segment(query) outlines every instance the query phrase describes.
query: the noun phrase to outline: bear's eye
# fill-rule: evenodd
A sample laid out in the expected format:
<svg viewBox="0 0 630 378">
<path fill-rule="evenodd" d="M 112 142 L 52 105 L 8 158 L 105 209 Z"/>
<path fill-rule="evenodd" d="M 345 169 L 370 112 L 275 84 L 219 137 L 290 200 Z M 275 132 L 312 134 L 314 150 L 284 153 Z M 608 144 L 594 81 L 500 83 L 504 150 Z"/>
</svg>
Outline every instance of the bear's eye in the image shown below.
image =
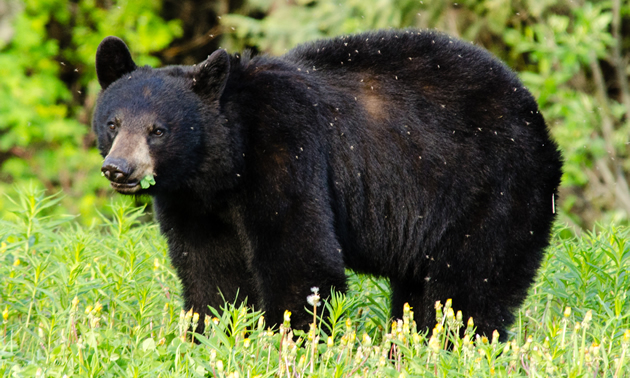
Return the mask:
<svg viewBox="0 0 630 378">
<path fill-rule="evenodd" d="M 112 131 L 116 129 L 116 126 L 114 122 L 113 121 L 109 121 L 108 123 L 107 121 L 107 126 L 111 131 L 112 129 Z"/>
<path fill-rule="evenodd" d="M 160 128 L 156 128 L 153 130 L 153 134 L 156 136 L 162 136 L 164 134 L 164 130 Z"/>
</svg>

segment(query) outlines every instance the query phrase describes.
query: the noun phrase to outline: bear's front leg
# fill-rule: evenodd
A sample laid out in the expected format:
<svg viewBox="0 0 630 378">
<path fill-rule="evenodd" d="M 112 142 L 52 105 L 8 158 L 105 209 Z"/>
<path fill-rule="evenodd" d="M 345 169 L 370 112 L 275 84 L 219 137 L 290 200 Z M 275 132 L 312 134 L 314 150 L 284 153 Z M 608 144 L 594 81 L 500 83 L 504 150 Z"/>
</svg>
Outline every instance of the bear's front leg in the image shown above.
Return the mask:
<svg viewBox="0 0 630 378">
<path fill-rule="evenodd" d="M 171 223 L 163 232 L 167 238 L 169 246 L 169 254 L 173 265 L 181 282 L 185 311 L 192 310 L 200 315 L 196 333 L 202 333 L 204 329 L 203 321 L 206 315 L 210 315 L 209 306 L 219 310 L 226 302 L 241 302 L 246 300 L 248 305 L 255 305 L 259 299 L 252 282 L 253 277 L 248 260 L 242 246 L 235 227 L 206 215 L 203 219 L 188 217 L 187 222 L 179 224 Z"/>
<path fill-rule="evenodd" d="M 271 222 L 262 222 L 255 225 L 255 233 L 258 237 L 252 265 L 262 306 L 269 325 L 278 325 L 282 323 L 285 310 L 291 311 L 291 324 L 294 329 L 308 330 L 313 318 L 304 308 L 308 307 L 312 312 L 312 307 L 307 302 L 307 297 L 312 294 L 311 288 L 317 287 L 323 300 L 329 296 L 332 290 L 346 292 L 346 280 L 344 264 L 340 247 L 335 236 L 330 218 L 322 211 L 316 208 L 307 208 L 305 204 L 295 206 Z M 318 315 L 321 315 L 321 306 L 318 310 Z"/>
</svg>

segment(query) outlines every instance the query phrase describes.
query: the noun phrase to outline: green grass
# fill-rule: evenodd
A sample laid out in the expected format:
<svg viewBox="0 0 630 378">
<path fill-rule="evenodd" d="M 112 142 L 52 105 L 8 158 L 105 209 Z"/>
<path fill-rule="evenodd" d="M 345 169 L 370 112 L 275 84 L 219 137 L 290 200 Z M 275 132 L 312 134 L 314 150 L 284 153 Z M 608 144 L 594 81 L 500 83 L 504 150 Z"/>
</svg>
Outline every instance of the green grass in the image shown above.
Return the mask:
<svg viewBox="0 0 630 378">
<path fill-rule="evenodd" d="M 502 344 L 493 339 L 474 339 L 466 319 L 459 319 L 455 303 L 446 302 L 437 307 L 436 328 L 427 335 L 416 331 L 411 311 L 406 311 L 404 321 L 389 325 L 386 282 L 352 274 L 349 296 L 335 295 L 327 305 L 332 316 L 307 333 L 291 332 L 288 321 L 278 330 L 268 330 L 261 314 L 228 304 L 212 318 L 199 319 L 182 311 L 177 279 L 168 261 L 166 244 L 154 224 L 141 224 L 142 209 L 113 204 L 114 219 L 86 229 L 70 217 L 44 216 L 58 199 L 28 190 L 15 200 L 16 215 L 0 223 L 0 374 L 13 377 L 112 376 L 174 377 L 185 376 L 256 377 L 414 377 L 513 377 L 630 377 L 630 300 L 630 253 L 629 230 L 611 227 L 576 238 L 555 238 L 528 298 L 517 315 L 508 343 Z M 204 320 L 207 324 L 205 335 L 198 336 L 199 345 L 192 342 L 188 327 Z M 465 338 L 456 337 L 458 327 L 467 327 Z M 569 233 L 560 227 L 555 230 L 557 235 Z"/>
</svg>

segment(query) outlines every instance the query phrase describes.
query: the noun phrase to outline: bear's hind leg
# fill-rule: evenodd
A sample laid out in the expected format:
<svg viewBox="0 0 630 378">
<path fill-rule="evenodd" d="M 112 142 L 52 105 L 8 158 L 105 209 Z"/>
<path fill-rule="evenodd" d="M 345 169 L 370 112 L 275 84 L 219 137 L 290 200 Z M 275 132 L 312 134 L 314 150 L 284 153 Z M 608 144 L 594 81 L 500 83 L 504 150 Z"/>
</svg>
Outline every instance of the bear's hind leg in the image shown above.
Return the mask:
<svg viewBox="0 0 630 378">
<path fill-rule="evenodd" d="M 452 307 L 455 313 L 462 311 L 463 326 L 460 330 L 460 336 L 463 336 L 469 318 L 472 317 L 476 328 L 475 333 L 491 338 L 494 330 L 498 331 L 500 336 L 499 341 L 507 341 L 506 325 L 511 324 L 513 317 L 508 306 L 504 305 L 488 286 L 487 282 L 483 281 L 477 285 L 463 285 L 459 288 L 455 288 L 451 285 L 441 283 L 439 277 L 432 277 L 430 282 L 419 284 L 412 281 L 405 281 L 390 279 L 392 291 L 392 319 L 403 319 L 403 305 L 408 302 L 414 314 L 414 319 L 420 332 L 433 329 L 437 323 L 435 305 L 438 300 L 443 306 L 448 299 L 452 299 Z M 444 282 L 449 282 L 445 278 Z"/>
<path fill-rule="evenodd" d="M 402 319 L 404 310 L 405 303 L 408 303 L 414 313 L 414 319 L 418 326 L 418 330 L 422 332 L 426 328 L 435 326 L 435 315 L 431 308 L 424 308 L 424 290 L 423 285 L 406 281 L 390 278 L 390 283 L 392 292 L 391 297 L 392 308 L 391 309 L 391 315 L 393 320 Z"/>
</svg>

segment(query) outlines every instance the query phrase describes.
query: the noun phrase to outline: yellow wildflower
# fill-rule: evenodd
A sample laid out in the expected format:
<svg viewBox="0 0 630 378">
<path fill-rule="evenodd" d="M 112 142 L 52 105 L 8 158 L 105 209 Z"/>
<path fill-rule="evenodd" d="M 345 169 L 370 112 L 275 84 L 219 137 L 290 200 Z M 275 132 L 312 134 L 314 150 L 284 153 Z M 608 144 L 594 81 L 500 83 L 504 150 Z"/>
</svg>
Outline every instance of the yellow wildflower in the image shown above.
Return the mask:
<svg viewBox="0 0 630 378">
<path fill-rule="evenodd" d="M 566 318 L 570 317 L 571 313 L 571 307 L 569 307 L 567 306 L 564 311 L 564 317 Z"/>
</svg>

